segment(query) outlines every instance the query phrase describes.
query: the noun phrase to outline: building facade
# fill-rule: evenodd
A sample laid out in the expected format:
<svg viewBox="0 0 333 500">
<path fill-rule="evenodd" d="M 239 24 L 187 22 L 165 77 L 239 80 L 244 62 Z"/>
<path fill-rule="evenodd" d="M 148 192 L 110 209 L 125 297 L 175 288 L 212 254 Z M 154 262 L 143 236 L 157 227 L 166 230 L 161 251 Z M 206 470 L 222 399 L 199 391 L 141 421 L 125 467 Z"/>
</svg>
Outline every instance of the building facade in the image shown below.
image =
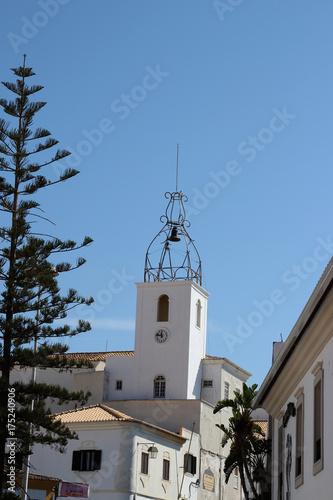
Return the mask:
<svg viewBox="0 0 333 500">
<path fill-rule="evenodd" d="M 326 500 L 332 499 L 332 480 L 333 448 L 332 421 L 333 353 L 333 258 L 325 270 L 310 298 L 287 339 L 276 358 L 257 395 L 257 402 L 263 405 L 271 416 L 272 458 L 272 500 L 311 500 L 315 498 Z"/>
</svg>

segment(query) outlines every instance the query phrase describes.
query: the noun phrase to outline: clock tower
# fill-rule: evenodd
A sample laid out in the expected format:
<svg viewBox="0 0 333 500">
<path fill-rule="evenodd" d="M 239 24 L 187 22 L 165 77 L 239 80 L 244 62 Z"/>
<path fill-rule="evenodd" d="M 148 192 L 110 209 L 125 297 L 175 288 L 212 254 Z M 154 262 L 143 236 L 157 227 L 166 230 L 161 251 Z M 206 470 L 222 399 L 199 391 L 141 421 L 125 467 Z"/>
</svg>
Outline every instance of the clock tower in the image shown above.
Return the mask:
<svg viewBox="0 0 333 500">
<path fill-rule="evenodd" d="M 148 247 L 145 260 L 144 283 L 137 283 L 137 302 L 134 357 L 133 364 L 136 399 L 200 399 L 202 371 L 202 360 L 205 356 L 207 317 L 207 299 L 209 294 L 202 288 L 201 260 L 193 240 L 189 236 L 187 229 L 190 225 L 186 217 L 184 205 L 188 198 L 179 191 L 165 194 L 168 204 L 165 213 L 160 219 L 164 225 Z"/>
</svg>

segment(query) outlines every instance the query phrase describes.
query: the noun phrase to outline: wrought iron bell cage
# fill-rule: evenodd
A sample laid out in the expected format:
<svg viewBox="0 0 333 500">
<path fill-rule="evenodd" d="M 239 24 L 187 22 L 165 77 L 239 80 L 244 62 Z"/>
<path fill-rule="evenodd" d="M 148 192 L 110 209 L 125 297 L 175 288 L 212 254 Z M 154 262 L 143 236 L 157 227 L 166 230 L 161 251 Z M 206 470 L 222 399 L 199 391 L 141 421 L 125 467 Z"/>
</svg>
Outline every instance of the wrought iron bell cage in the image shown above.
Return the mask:
<svg viewBox="0 0 333 500">
<path fill-rule="evenodd" d="M 144 277 L 145 282 L 153 282 L 187 280 L 194 280 L 201 286 L 202 280 L 201 260 L 197 249 L 186 229 L 190 227 L 190 223 L 186 218 L 184 203 L 189 199 L 180 190 L 172 193 L 166 191 L 165 196 L 169 201 L 164 215 L 160 216 L 160 221 L 165 224 L 149 245 L 146 253 Z"/>
</svg>

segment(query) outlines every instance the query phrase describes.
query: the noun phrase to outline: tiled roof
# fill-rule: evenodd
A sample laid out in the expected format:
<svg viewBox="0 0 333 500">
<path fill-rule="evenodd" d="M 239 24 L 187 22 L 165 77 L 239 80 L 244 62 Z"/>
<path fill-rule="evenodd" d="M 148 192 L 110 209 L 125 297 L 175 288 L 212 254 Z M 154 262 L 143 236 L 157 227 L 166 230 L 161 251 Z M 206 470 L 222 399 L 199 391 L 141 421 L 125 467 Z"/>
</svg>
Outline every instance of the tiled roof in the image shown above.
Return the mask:
<svg viewBox="0 0 333 500">
<path fill-rule="evenodd" d="M 47 476 L 30 472 L 29 473 L 29 480 L 51 481 L 56 482 L 60 482 L 63 481 L 59 478 L 54 477 L 50 476 Z M 23 476 L 23 472 L 19 472 L 18 475 L 18 477 L 22 477 Z"/>
<path fill-rule="evenodd" d="M 254 423 L 260 427 L 264 434 L 264 436 L 260 435 L 257 436 L 263 438 L 267 439 L 268 433 L 268 420 L 254 420 Z"/>
<path fill-rule="evenodd" d="M 106 357 L 111 356 L 134 356 L 134 351 L 111 351 L 107 352 L 86 352 L 70 353 L 66 353 L 64 356 L 70 361 L 91 361 L 89 362 L 98 361 L 105 361 Z"/>
<path fill-rule="evenodd" d="M 99 422 L 114 421 L 129 421 L 136 422 L 138 421 L 130 417 L 125 414 L 104 405 L 97 404 L 86 407 L 79 408 L 74 410 L 71 410 L 56 414 L 56 418 L 61 420 L 64 424 L 73 423 Z"/>
<path fill-rule="evenodd" d="M 46 476 L 38 474 L 33 473 L 29 473 L 29 479 L 32 480 L 50 481 L 60 482 L 61 480 L 61 479 L 49 476 Z"/>
<path fill-rule="evenodd" d="M 54 415 L 56 419 L 60 419 L 64 424 L 87 423 L 94 423 L 99 422 L 99 423 L 116 421 L 119 422 L 130 422 L 139 424 L 163 433 L 176 442 L 185 443 L 187 439 L 178 434 L 141 420 L 133 418 L 121 412 L 107 406 L 99 404 L 89 406 L 80 408 L 75 410 L 71 410 L 60 413 Z"/>
</svg>

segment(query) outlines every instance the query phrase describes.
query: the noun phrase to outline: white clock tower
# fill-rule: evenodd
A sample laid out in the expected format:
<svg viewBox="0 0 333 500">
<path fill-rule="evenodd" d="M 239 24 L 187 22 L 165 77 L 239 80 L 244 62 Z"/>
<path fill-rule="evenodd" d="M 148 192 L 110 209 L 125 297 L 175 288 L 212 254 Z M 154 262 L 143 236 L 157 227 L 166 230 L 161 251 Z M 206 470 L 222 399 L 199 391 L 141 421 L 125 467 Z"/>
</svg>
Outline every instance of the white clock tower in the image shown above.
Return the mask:
<svg viewBox="0 0 333 500">
<path fill-rule="evenodd" d="M 205 356 L 207 317 L 207 299 L 209 294 L 201 287 L 201 261 L 197 250 L 186 229 L 190 225 L 186 218 L 184 203 L 188 198 L 181 192 L 166 193 L 166 197 L 169 201 L 165 214 L 160 218 L 165 225 L 150 244 L 146 255 L 144 283 L 137 283 L 137 299 L 134 362 L 138 376 L 136 380 L 138 398 L 193 399 L 200 399 L 201 381 L 201 361 Z"/>
<path fill-rule="evenodd" d="M 107 361 L 107 371 L 109 375 L 108 400 L 185 399 L 201 399 L 202 360 L 205 356 L 207 320 L 207 304 L 208 294 L 202 287 L 201 262 L 199 254 L 187 231 L 190 224 L 187 220 L 184 207 L 187 197 L 181 192 L 176 191 L 165 195 L 169 201 L 165 213 L 161 218 L 162 228 L 149 245 L 146 255 L 144 278 L 144 283 L 137 283 L 137 300 L 134 357 L 119 356 Z"/>
</svg>

